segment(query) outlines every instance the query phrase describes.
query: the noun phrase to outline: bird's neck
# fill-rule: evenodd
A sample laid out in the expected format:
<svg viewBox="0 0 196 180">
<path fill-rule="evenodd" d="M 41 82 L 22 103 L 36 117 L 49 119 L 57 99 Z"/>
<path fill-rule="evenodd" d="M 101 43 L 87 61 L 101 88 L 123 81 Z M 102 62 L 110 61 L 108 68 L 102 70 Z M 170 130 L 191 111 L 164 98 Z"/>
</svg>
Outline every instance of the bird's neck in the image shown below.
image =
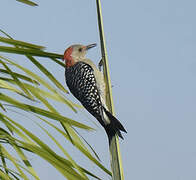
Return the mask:
<svg viewBox="0 0 196 180">
<path fill-rule="evenodd" d="M 76 63 L 82 61 L 80 62 L 85 62 L 86 58 L 85 57 L 81 57 L 71 56 L 66 60 L 66 67 L 70 67 L 75 65 Z"/>
<path fill-rule="evenodd" d="M 69 58 L 71 59 L 67 59 L 66 62 L 66 67 L 69 67 L 74 66 L 75 62 L 76 63 L 73 58 Z"/>
</svg>

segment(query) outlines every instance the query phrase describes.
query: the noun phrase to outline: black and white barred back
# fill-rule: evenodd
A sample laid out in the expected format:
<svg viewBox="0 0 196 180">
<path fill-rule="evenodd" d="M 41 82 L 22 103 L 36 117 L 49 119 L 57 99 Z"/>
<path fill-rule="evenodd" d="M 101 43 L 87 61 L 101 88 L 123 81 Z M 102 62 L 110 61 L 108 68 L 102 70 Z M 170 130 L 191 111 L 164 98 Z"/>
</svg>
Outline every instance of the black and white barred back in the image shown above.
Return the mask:
<svg viewBox="0 0 196 180">
<path fill-rule="evenodd" d="M 83 62 L 77 62 L 74 66 L 68 67 L 66 67 L 65 73 L 66 81 L 67 85 L 71 92 L 81 103 L 88 111 L 90 113 L 103 125 L 101 126 L 105 126 L 103 119 L 103 109 L 101 100 L 98 88 L 97 89 L 96 81 L 94 73 L 94 71 L 91 66 Z"/>
<path fill-rule="evenodd" d="M 122 135 L 120 131 L 122 131 L 126 132 L 125 128 L 123 126 L 102 104 L 99 91 L 97 87 L 96 80 L 94 73 L 94 71 L 92 67 L 86 63 L 82 62 L 77 62 L 76 64 L 70 67 L 66 67 L 65 73 L 66 81 L 68 87 L 73 95 L 79 100 L 89 113 L 91 113 L 100 123 L 104 128 L 105 129 L 109 139 L 109 144 L 111 141 L 112 137 L 116 134 L 123 139 Z M 103 113 L 105 113 L 111 122 L 109 124 L 105 121 Z"/>
</svg>

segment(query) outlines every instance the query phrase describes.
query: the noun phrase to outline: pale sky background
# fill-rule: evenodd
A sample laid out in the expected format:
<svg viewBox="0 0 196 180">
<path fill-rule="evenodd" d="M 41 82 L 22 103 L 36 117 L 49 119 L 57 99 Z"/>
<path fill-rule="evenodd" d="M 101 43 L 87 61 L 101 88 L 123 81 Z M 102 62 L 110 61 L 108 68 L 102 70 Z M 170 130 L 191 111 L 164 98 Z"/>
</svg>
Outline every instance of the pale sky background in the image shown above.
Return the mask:
<svg viewBox="0 0 196 180">
<path fill-rule="evenodd" d="M 190 0 L 136 0 L 114 1 L 102 1 L 104 24 L 110 69 L 113 88 L 113 94 L 116 114 L 118 118 L 126 128 L 129 133 L 124 134 L 124 141 L 120 140 L 120 145 L 124 170 L 125 180 L 196 180 L 196 174 L 196 85 L 195 81 L 196 75 L 196 0 Z M 16 39 L 46 46 L 46 50 L 63 54 L 65 48 L 72 44 L 79 43 L 85 44 L 92 43 L 98 43 L 98 47 L 91 50 L 88 55 L 97 64 L 100 58 L 100 51 L 95 0 L 56 0 L 37 0 L 39 7 L 29 7 L 13 0 L 5 0 L 0 2 L 0 28 Z M 81 131 L 81 133 L 96 150 L 106 167 L 110 168 L 108 145 L 104 131 L 99 125 L 97 131 L 88 133 Z M 36 157 L 32 157 L 32 161 L 35 168 L 42 180 L 50 179 L 63 180 L 62 176 L 50 166 Z M 50 69 L 61 83 L 65 85 L 63 69 L 56 69 L 49 59 L 39 58 L 42 63 Z M 65 111 L 65 115 L 70 116 L 92 126 L 95 121 L 91 116 L 87 119 L 83 112 L 80 116 L 67 113 L 67 107 L 58 106 L 61 111 Z M 105 180 L 111 179 L 96 167 L 86 164 L 87 167 Z M 73 152 L 74 157 L 83 165 L 90 162 L 78 156 L 78 152 Z M 30 66 L 22 56 L 18 56 L 25 66 Z M 31 127 L 27 121 L 27 126 Z M 68 97 L 73 100 L 72 96 Z"/>
</svg>

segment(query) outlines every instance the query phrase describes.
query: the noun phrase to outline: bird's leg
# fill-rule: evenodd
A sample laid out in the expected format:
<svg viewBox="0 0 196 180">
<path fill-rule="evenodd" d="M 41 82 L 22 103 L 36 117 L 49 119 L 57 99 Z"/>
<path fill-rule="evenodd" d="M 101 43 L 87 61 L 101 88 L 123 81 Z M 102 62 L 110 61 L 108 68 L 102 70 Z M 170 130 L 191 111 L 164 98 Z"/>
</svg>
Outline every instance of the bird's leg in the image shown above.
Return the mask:
<svg viewBox="0 0 196 180">
<path fill-rule="evenodd" d="M 101 67 L 103 66 L 103 60 L 101 59 L 98 65 L 99 70 L 101 71 Z"/>
</svg>

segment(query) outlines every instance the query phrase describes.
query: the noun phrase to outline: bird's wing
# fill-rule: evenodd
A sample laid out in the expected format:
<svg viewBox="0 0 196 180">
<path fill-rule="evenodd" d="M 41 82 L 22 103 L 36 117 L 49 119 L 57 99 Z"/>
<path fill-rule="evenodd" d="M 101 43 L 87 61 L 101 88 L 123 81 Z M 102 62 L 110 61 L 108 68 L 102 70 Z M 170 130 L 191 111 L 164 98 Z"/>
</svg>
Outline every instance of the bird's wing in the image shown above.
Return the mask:
<svg viewBox="0 0 196 180">
<path fill-rule="evenodd" d="M 66 69 L 66 82 L 71 92 L 92 115 L 93 115 L 104 127 L 107 123 L 104 118 L 103 113 L 103 108 L 101 100 L 100 93 L 98 89 L 96 80 L 93 68 L 88 64 L 83 62 L 79 62 L 74 65 L 74 66 L 67 68 Z"/>
</svg>

